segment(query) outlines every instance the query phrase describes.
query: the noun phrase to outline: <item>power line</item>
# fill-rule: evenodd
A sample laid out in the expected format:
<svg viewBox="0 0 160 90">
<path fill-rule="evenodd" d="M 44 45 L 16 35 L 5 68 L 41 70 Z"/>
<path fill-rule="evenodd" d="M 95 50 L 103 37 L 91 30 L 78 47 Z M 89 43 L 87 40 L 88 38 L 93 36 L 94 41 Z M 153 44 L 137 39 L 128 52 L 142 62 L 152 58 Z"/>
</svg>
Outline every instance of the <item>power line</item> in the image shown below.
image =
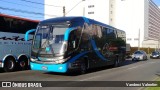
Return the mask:
<svg viewBox="0 0 160 90">
<path fill-rule="evenodd" d="M 47 4 L 36 2 L 31 1 L 27 0 L 20 0 L 22 1 L 30 3 L 39 4 L 40 5 L 44 5 L 56 7 L 61 7 L 62 8 L 64 6 L 59 6 Z"/>
<path fill-rule="evenodd" d="M 14 4 L 22 6 L 31 7 L 39 9 L 43 9 L 44 8 L 34 7 L 30 5 L 26 5 L 13 2 L 11 2 L 4 0 L 0 0 L 1 1 L 7 3 Z"/>
<path fill-rule="evenodd" d="M 44 16 L 44 15 L 56 17 L 55 16 L 57 17 L 57 15 L 53 15 L 47 14 L 36 12 L 27 11 L 19 9 L 8 8 L 4 7 L 0 7 L 0 9 L 5 10 L 17 12 L 30 14 L 40 15 Z"/>
<path fill-rule="evenodd" d="M 79 2 L 72 8 L 67 12 L 64 14 L 66 15 L 71 11 L 82 2 L 85 0 L 83 0 Z"/>
</svg>

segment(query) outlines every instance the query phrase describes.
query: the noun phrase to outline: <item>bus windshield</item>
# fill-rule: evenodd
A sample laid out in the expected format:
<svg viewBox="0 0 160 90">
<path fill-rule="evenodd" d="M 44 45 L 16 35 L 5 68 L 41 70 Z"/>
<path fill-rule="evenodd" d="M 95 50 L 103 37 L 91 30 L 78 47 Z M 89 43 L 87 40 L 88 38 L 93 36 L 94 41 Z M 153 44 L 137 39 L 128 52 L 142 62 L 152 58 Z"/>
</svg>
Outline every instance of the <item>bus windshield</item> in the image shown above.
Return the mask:
<svg viewBox="0 0 160 90">
<path fill-rule="evenodd" d="M 65 52 L 63 52 L 64 48 L 64 34 L 66 30 L 68 27 L 69 26 L 61 25 L 52 25 L 48 26 L 46 25 L 42 26 L 42 24 L 40 27 L 39 25 L 33 41 L 33 52 L 41 54 L 61 54 Z"/>
</svg>

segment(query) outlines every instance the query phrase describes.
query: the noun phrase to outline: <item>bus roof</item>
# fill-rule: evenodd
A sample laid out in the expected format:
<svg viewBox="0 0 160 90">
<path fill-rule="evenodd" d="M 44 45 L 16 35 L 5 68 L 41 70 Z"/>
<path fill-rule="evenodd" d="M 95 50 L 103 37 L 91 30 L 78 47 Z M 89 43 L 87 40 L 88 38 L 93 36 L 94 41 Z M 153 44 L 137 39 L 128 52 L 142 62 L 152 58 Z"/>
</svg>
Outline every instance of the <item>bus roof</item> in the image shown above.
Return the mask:
<svg viewBox="0 0 160 90">
<path fill-rule="evenodd" d="M 78 17 L 71 16 L 73 17 L 61 17 L 53 18 L 41 21 L 40 24 L 53 23 L 60 23 L 70 21 L 70 22 L 75 21 L 77 21 L 79 23 L 84 23 L 85 21 L 86 18 L 88 20 L 90 24 L 96 24 L 102 26 L 107 27 L 111 29 L 117 29 L 117 28 L 111 26 L 100 22 L 89 18 L 78 16 L 80 17 L 76 16 Z M 123 31 L 123 32 L 125 31 L 121 30 L 119 31 Z M 85 18 L 85 19 L 84 20 L 84 18 Z M 118 29 L 118 30 L 119 30 L 120 29 Z"/>
<path fill-rule="evenodd" d="M 99 22 L 95 20 L 84 17 L 56 17 L 58 18 L 53 18 L 41 21 L 40 24 L 53 23 L 58 23 L 70 21 L 70 22 L 74 21 L 78 21 L 78 23 L 82 23 L 83 22 L 84 23 L 85 22 L 84 18 L 88 19 L 90 24 L 96 24 L 101 26 L 108 27 L 112 29 L 117 29 L 109 25 Z M 121 31 L 122 31 L 122 30 L 121 29 Z"/>
<path fill-rule="evenodd" d="M 0 16 L 5 17 L 16 19 L 28 21 L 34 22 L 38 22 L 37 23 L 41 21 L 38 20 L 33 20 L 25 18 L 18 17 L 16 16 L 12 16 L 4 14 L 0 14 Z"/>
</svg>

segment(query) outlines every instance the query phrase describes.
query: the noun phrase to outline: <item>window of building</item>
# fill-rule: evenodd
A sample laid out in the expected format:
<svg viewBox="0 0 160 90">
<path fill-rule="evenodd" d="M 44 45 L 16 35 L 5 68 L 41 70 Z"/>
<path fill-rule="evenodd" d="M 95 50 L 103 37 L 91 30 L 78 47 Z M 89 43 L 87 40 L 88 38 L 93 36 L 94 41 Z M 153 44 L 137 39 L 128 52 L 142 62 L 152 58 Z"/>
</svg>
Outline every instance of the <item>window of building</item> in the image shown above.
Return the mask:
<svg viewBox="0 0 160 90">
<path fill-rule="evenodd" d="M 140 39 L 138 38 L 134 38 L 135 41 L 138 41 Z"/>
<path fill-rule="evenodd" d="M 114 13 L 112 12 L 114 11 L 110 11 L 110 14 Z"/>
<path fill-rule="evenodd" d="M 111 4 L 111 8 L 113 8 L 113 4 Z"/>
<path fill-rule="evenodd" d="M 112 19 L 111 17 L 110 21 L 114 20 Z"/>
<path fill-rule="evenodd" d="M 88 12 L 88 14 L 94 14 L 94 12 Z"/>
<path fill-rule="evenodd" d="M 133 39 L 131 38 L 127 38 L 127 41 L 131 41 Z"/>
<path fill-rule="evenodd" d="M 93 5 L 88 5 L 88 8 L 93 8 L 95 6 Z"/>
</svg>

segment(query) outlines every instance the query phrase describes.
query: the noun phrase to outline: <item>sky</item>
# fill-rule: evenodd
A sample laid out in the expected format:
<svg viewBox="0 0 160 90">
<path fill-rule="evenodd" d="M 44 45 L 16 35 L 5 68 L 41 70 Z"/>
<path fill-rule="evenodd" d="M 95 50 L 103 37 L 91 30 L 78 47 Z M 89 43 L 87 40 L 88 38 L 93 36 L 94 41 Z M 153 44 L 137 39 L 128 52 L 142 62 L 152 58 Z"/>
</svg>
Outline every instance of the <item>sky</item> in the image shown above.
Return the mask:
<svg viewBox="0 0 160 90">
<path fill-rule="evenodd" d="M 44 7 L 43 3 L 44 5 L 44 0 L 0 0 L 0 13 L 9 15 L 14 16 L 16 16 L 30 19 L 37 20 L 43 20 L 44 18 Z M 35 3 L 32 2 L 37 2 Z"/>
<path fill-rule="evenodd" d="M 160 6 L 160 0 L 151 0 L 158 6 Z"/>
<path fill-rule="evenodd" d="M 0 13 L 9 15 L 21 17 L 35 20 L 44 20 L 44 0 L 0 0 Z M 157 6 L 160 6 L 160 0 L 154 0 L 152 1 L 156 3 L 154 4 L 157 4 Z M 54 6 L 49 6 L 52 8 L 54 8 Z M 55 4 L 51 4 L 49 5 L 53 5 Z M 46 14 L 49 15 L 51 14 Z"/>
</svg>

